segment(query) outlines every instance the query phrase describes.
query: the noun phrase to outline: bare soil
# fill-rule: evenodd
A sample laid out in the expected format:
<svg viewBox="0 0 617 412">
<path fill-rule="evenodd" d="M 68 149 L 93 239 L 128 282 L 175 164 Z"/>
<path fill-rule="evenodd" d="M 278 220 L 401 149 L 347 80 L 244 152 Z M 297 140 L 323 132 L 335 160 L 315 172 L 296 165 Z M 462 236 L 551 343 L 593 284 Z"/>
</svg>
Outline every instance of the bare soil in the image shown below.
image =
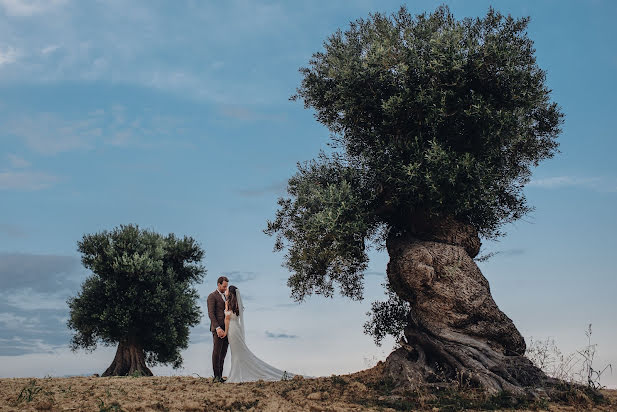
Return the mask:
<svg viewBox="0 0 617 412">
<path fill-rule="evenodd" d="M 353 374 L 312 379 L 296 379 L 274 382 L 256 382 L 237 384 L 215 383 L 209 378 L 185 376 L 163 377 L 82 377 L 60 378 L 16 378 L 0 379 L 0 411 L 35 411 L 39 410 L 60 411 L 278 411 L 384 411 L 411 410 L 445 411 L 466 410 L 539 410 L 562 411 L 617 411 L 617 390 L 603 390 L 604 399 L 600 403 L 587 393 L 579 390 L 566 391 L 559 403 L 544 400 L 524 401 L 509 398 L 505 394 L 491 397 L 468 388 L 457 388 L 433 390 L 425 389 L 393 396 L 391 383 L 383 380 L 383 363 L 374 368 Z"/>
</svg>

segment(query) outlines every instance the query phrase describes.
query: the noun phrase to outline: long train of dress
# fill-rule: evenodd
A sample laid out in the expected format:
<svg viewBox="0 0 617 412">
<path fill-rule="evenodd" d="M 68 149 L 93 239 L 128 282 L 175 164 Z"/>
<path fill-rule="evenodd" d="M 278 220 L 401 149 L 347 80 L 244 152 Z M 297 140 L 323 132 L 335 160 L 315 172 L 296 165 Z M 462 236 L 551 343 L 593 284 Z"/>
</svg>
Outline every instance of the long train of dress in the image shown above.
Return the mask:
<svg viewBox="0 0 617 412">
<path fill-rule="evenodd" d="M 263 361 L 252 353 L 246 344 L 238 318 L 235 313 L 231 313 L 228 335 L 229 346 L 231 353 L 231 369 L 227 382 L 233 383 L 255 381 L 260 380 L 280 380 L 293 377 L 295 375 L 288 372 L 280 370 Z"/>
</svg>

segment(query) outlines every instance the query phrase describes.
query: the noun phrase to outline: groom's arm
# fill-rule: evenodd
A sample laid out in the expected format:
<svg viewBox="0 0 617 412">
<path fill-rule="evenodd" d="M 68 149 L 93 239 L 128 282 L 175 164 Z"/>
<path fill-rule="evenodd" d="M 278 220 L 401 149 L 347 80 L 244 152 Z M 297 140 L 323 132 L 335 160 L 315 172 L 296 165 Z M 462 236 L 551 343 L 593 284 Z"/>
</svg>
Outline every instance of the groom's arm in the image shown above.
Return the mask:
<svg viewBox="0 0 617 412">
<path fill-rule="evenodd" d="M 213 325 L 216 325 L 216 328 L 222 328 L 215 316 L 215 308 L 216 304 L 215 297 L 214 295 L 210 294 L 207 299 L 208 315 Z"/>
</svg>

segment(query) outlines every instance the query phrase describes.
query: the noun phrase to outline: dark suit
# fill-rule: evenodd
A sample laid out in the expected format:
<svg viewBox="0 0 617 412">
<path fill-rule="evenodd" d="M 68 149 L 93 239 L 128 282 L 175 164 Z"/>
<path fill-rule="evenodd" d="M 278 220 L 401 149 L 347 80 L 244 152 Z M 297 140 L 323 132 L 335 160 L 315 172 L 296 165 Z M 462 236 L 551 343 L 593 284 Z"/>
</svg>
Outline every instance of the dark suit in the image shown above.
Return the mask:
<svg viewBox="0 0 617 412">
<path fill-rule="evenodd" d="M 213 344 L 212 362 L 214 374 L 215 377 L 222 377 L 222 374 L 224 361 L 228 347 L 228 342 L 227 335 L 224 339 L 219 338 L 216 332 L 216 328 L 220 327 L 224 332 L 225 328 L 225 302 L 217 289 L 208 296 L 207 301 L 208 313 L 211 323 L 210 329 L 213 334 Z"/>
</svg>

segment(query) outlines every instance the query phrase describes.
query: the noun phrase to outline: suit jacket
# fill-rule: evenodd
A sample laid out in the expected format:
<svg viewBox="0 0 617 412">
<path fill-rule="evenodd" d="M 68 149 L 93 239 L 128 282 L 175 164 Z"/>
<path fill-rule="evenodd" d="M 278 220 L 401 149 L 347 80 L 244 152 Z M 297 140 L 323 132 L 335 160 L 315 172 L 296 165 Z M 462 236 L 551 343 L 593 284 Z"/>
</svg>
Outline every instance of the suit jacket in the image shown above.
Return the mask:
<svg viewBox="0 0 617 412">
<path fill-rule="evenodd" d="M 211 323 L 210 328 L 211 332 L 216 332 L 216 328 L 219 327 L 225 331 L 225 302 L 221 296 L 218 290 L 216 290 L 210 294 L 207 299 L 208 315 L 210 319 Z"/>
</svg>

